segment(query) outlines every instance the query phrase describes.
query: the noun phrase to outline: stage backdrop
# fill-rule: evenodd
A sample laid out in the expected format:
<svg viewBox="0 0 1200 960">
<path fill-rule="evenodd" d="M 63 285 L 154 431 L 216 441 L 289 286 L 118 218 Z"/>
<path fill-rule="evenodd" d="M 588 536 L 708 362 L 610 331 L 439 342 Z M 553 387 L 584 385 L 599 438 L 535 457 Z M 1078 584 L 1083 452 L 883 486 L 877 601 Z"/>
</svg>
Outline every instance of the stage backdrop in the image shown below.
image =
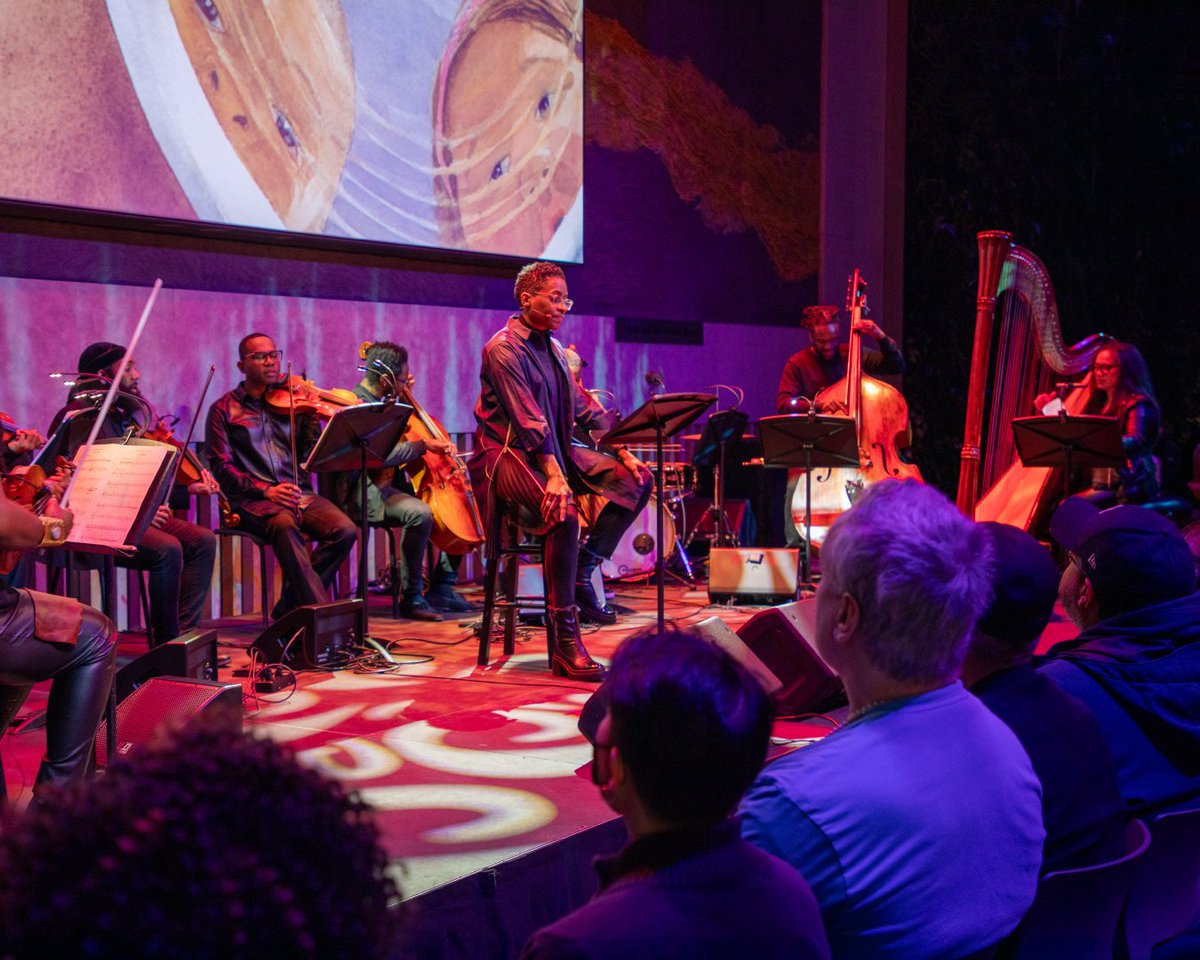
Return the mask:
<svg viewBox="0 0 1200 960">
<path fill-rule="evenodd" d="M 766 0 L 745 5 L 718 0 L 589 0 L 584 11 L 582 192 L 557 177 L 543 232 L 572 223 L 586 194 L 582 228 L 584 264 L 570 269 L 571 292 L 583 313 L 641 320 L 789 326 L 814 295 L 818 255 L 818 129 L 821 49 L 820 0 Z M 430 142 L 431 111 L 417 93 L 395 100 L 413 112 L 382 115 L 378 98 L 366 98 L 359 83 L 346 154 L 320 235 L 291 244 L 284 235 L 264 231 L 251 239 L 229 227 L 195 228 L 189 236 L 153 218 L 114 224 L 89 213 L 66 225 L 22 204 L 0 203 L 0 269 L 6 276 L 147 286 L 160 275 L 168 287 L 264 295 L 508 309 L 517 262 L 350 243 L 327 236 L 385 236 L 418 244 L 437 242 L 426 218 L 423 234 L 403 235 L 399 223 L 413 221 L 407 206 L 380 201 L 377 172 L 414 179 L 401 200 L 438 198 L 440 171 L 411 162 Z M 138 106 L 141 88 L 88 85 L 95 44 L 108 37 L 108 53 L 118 57 L 123 5 L 115 0 L 73 0 L 60 4 L 30 5 L 19 30 L 0 31 L 0 81 L 7 92 L 27 89 L 28 73 L 20 65 L 54 38 L 63 43 L 62 56 L 45 56 L 40 66 L 61 76 L 75 113 L 56 119 L 29 102 L 27 121 L 8 124 L 12 149 L 22 148 L 30 176 L 61 164 L 63 150 L 77 160 L 68 187 L 135 197 L 148 215 L 188 216 L 189 192 L 171 184 L 171 166 L 144 122 L 124 124 L 121 117 Z M 364 28 L 379 7 L 423 13 L 420 35 L 443 36 L 445 24 L 470 21 L 481 0 L 414 0 L 393 4 L 343 0 L 344 24 L 333 31 L 348 47 L 355 83 L 376 70 L 387 19 L 375 34 Z M 177 1 L 170 6 L 180 18 L 212 7 L 232 23 L 233 11 L 267 10 L 262 0 L 212 5 Z M 516 149 L 498 154 L 486 172 L 500 184 L 522 169 Z M 257 124 L 281 138 L 297 126 L 290 114 Z M 520 239 L 505 249 L 527 257 L 543 248 Z M 479 188 L 480 211 L 500 210 L 488 189 Z M 254 124 L 255 115 L 236 113 L 229 134 Z M 525 7 L 569 8 L 567 0 L 539 0 Z M 556 106 L 539 98 L 529 109 L 549 117 Z M 7 323 L 34 323 L 41 311 L 9 316 Z M 204 163 L 188 164 L 197 179 L 212 173 Z M 89 314 L 103 314 L 104 287 Z M 385 155 L 408 137 L 405 155 Z M 265 60 L 287 74 L 288 59 Z M 158 61 L 149 52 L 139 63 L 148 70 Z M 464 243 L 471 250 L 497 250 L 495 245 Z M 435 335 L 435 331 L 413 330 L 409 339 Z M 128 167 L 136 143 L 145 148 Z M 549 248 L 567 260 L 575 253 Z M 91 198 L 89 206 L 115 206 Z"/>
</svg>

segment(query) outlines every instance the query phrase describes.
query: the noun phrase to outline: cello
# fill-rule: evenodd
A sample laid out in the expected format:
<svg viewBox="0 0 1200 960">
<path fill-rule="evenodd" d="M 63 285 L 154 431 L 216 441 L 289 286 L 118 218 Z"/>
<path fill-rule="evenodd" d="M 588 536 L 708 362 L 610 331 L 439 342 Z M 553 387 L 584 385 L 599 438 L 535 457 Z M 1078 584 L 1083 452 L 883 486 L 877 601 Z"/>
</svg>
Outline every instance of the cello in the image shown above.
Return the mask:
<svg viewBox="0 0 1200 960">
<path fill-rule="evenodd" d="M 818 410 L 842 412 L 855 421 L 859 452 L 859 467 L 831 467 L 813 477 L 811 502 L 813 545 L 820 545 L 834 520 L 852 506 L 854 500 L 865 486 L 887 478 L 923 480 L 918 467 L 902 459 L 898 450 L 908 445 L 909 429 L 907 404 L 900 392 L 890 384 L 862 373 L 862 332 L 855 328 L 869 310 L 866 299 L 866 281 L 856 268 L 848 281 L 847 310 L 852 320 L 845 377 L 820 391 L 813 402 Z M 802 536 L 805 528 L 806 500 L 805 484 L 798 484 L 792 502 L 792 518 Z"/>
<path fill-rule="evenodd" d="M 444 454 L 428 449 L 423 456 L 404 467 L 409 476 L 418 497 L 432 509 L 434 524 L 430 539 L 442 551 L 451 555 L 465 554 L 485 541 L 484 526 L 477 506 L 465 461 L 460 454 Z M 395 383 L 396 394 L 399 399 L 413 408 L 405 438 L 409 440 L 449 439 L 444 426 L 424 409 L 413 396 L 407 383 Z"/>
</svg>

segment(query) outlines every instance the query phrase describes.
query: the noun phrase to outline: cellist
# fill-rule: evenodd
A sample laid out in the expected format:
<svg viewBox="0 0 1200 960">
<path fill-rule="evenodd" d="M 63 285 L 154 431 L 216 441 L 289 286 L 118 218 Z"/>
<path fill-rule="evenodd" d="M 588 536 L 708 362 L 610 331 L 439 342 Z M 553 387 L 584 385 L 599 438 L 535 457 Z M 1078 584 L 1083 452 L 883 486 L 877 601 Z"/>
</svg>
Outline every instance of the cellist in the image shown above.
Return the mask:
<svg viewBox="0 0 1200 960">
<path fill-rule="evenodd" d="M 431 572 L 429 593 L 425 596 L 423 564 L 434 521 L 432 508 L 407 489 L 401 473 L 394 469 L 422 458 L 428 450 L 449 455 L 458 455 L 454 444 L 447 439 L 430 437 L 403 441 L 393 450 L 383 471 L 369 471 L 367 490 L 367 518 L 369 523 L 399 528 L 403 531 L 401 551 L 406 573 L 406 583 L 400 607 L 401 615 L 413 620 L 434 621 L 442 619 L 437 611 L 464 612 L 471 609 L 469 602 L 454 590 L 461 558 L 444 552 Z M 409 369 L 407 348 L 391 341 L 375 341 L 361 352 L 364 375 L 352 392 L 364 402 L 377 402 L 391 398 L 403 387 L 411 387 L 415 380 Z M 359 472 L 353 471 L 338 477 L 336 499 L 350 517 L 358 522 L 362 514 Z"/>
<path fill-rule="evenodd" d="M 777 395 L 777 410 L 779 414 L 806 413 L 819 392 L 843 379 L 847 372 L 848 343 L 839 343 L 840 320 L 838 307 L 830 305 L 814 305 L 803 308 L 801 326 L 808 332 L 811 344 L 788 358 L 782 374 Z M 864 351 L 862 358 L 863 372 L 872 375 L 901 374 L 905 372 L 905 360 L 897 343 L 873 320 L 861 318 L 854 329 L 876 340 L 880 351 Z M 790 470 L 784 503 L 787 546 L 798 547 L 801 543 L 800 533 L 792 519 L 793 498 L 802 471 Z M 837 414 L 843 410 L 817 410 L 821 414 Z"/>
<path fill-rule="evenodd" d="M 116 565 L 149 572 L 150 615 L 156 646 L 198 626 L 204 614 L 212 580 L 217 544 L 213 531 L 175 516 L 168 505 L 161 506 L 132 557 L 117 557 Z M 97 375 L 104 380 L 82 377 L 72 390 L 70 400 L 56 415 L 50 429 L 54 449 L 43 455 L 57 454 L 71 458 L 87 438 L 97 414 L 93 403 L 80 397 L 81 393 L 106 389 L 126 353 L 125 346 L 100 341 L 87 346 L 79 356 L 78 373 Z M 131 356 L 123 375 L 117 400 L 109 410 L 98 438 L 119 437 L 131 431 L 138 435 L 154 426 L 152 409 L 142 398 L 136 361 Z M 216 480 L 205 470 L 198 481 L 192 484 L 189 491 L 198 495 L 216 492 Z M 142 423 L 135 419 L 140 411 Z"/>
</svg>

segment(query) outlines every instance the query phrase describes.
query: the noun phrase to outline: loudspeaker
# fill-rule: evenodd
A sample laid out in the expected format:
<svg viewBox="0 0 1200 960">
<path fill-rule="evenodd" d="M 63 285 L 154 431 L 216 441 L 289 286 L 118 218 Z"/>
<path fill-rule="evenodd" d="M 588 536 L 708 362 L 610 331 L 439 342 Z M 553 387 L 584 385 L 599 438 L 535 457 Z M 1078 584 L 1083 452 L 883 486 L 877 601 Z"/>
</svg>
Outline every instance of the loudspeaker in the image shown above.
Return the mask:
<svg viewBox="0 0 1200 960">
<path fill-rule="evenodd" d="M 776 697 L 783 686 L 782 681 L 754 654 L 740 637 L 719 616 L 712 616 L 696 624 L 692 629 L 720 648 L 745 668 L 760 684 L 769 696 Z"/>
<path fill-rule="evenodd" d="M 182 727 L 199 714 L 226 710 L 240 729 L 242 718 L 242 688 L 240 684 L 171 677 L 150 677 L 118 705 L 116 713 L 117 759 L 149 740 L 163 726 Z M 95 754 L 97 766 L 106 766 L 110 759 L 107 754 L 107 720 L 100 725 L 95 738 Z"/>
<path fill-rule="evenodd" d="M 313 669 L 335 664 L 346 659 L 352 649 L 363 642 L 365 611 L 361 600 L 355 599 L 331 603 L 308 605 L 297 608 L 276 621 L 255 640 L 251 647 L 266 663 L 282 663 L 294 669 Z"/>
<path fill-rule="evenodd" d="M 797 580 L 798 549 L 739 548 L 714 548 L 710 549 L 708 594 L 711 603 L 722 603 L 730 600 L 759 604 L 772 604 L 788 602 L 795 596 Z"/>
<path fill-rule="evenodd" d="M 841 681 L 819 655 L 809 639 L 815 635 L 816 613 L 816 598 L 810 598 L 761 611 L 745 622 L 737 632 L 738 637 L 781 684 L 775 695 L 781 716 L 822 711 L 844 703 L 844 692 Z"/>
<path fill-rule="evenodd" d="M 155 647 L 119 668 L 115 680 L 117 701 L 121 702 L 138 687 L 152 677 L 161 676 L 181 677 L 217 681 L 217 632 L 212 630 L 188 632 L 173 640 Z"/>
</svg>

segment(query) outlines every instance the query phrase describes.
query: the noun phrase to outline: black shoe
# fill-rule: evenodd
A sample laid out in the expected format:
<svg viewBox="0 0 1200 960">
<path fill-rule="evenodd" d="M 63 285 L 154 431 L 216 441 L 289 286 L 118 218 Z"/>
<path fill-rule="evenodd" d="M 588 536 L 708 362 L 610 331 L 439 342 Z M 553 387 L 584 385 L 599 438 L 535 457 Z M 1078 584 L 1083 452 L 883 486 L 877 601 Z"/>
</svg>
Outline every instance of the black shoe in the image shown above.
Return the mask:
<svg viewBox="0 0 1200 960">
<path fill-rule="evenodd" d="M 426 595 L 426 599 L 433 608 L 445 612 L 458 613 L 471 611 L 473 608 L 469 601 L 448 585 L 439 585 L 431 588 Z"/>
<path fill-rule="evenodd" d="M 575 602 L 579 609 L 580 618 L 585 622 L 603 625 L 611 625 L 617 623 L 618 615 L 616 610 L 598 599 L 590 581 L 585 583 L 576 583 L 575 590 Z"/>
<path fill-rule="evenodd" d="M 591 658 L 580 636 L 578 615 L 575 607 L 552 608 L 550 614 L 554 622 L 555 645 L 551 658 L 551 671 L 553 675 L 584 682 L 603 682 L 607 670 Z"/>
<path fill-rule="evenodd" d="M 440 622 L 442 618 L 429 604 L 423 595 L 403 599 L 399 605 L 399 612 L 402 617 L 411 620 L 431 622 Z"/>
</svg>

